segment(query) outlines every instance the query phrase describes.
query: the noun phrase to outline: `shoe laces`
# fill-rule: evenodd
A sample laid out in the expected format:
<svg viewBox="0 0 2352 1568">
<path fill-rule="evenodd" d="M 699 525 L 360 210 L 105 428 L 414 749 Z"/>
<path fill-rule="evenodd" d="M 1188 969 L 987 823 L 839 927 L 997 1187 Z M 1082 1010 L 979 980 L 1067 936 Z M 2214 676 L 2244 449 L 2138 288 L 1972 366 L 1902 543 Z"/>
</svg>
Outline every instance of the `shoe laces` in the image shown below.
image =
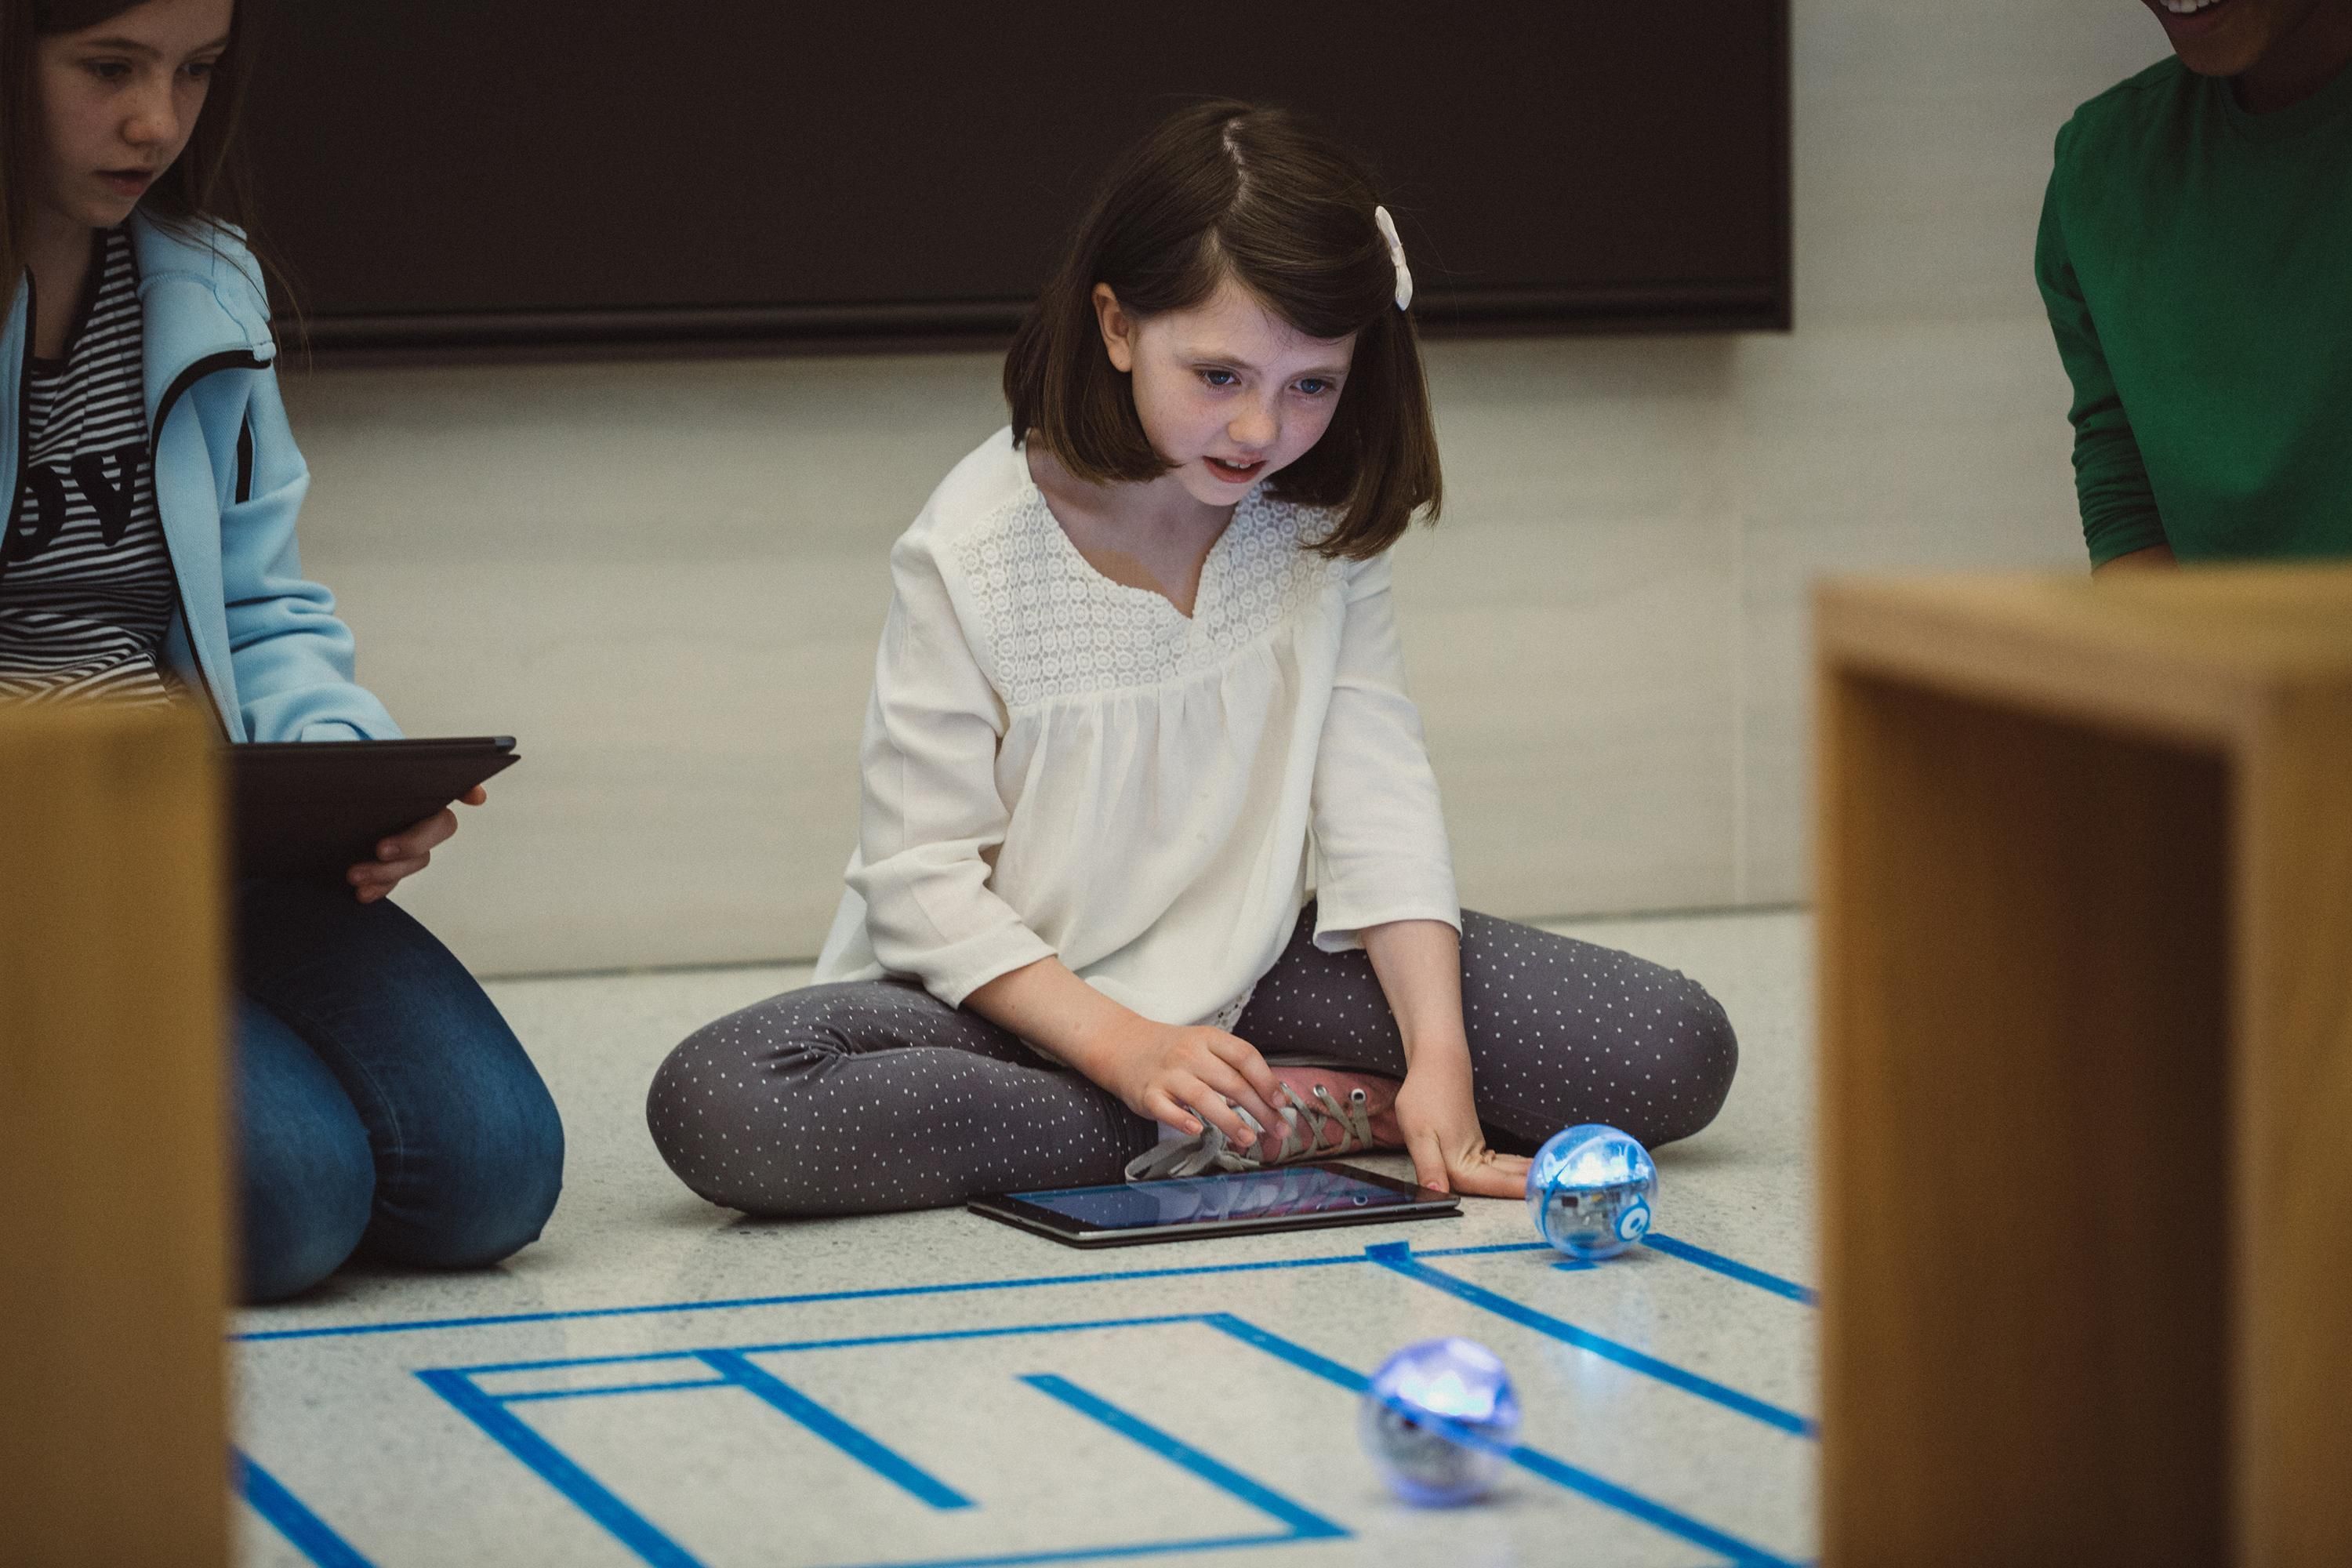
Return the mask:
<svg viewBox="0 0 2352 1568">
<path fill-rule="evenodd" d="M 1292 1091 L 1289 1104 L 1280 1108 L 1284 1125 L 1279 1144 L 1270 1154 L 1265 1152 L 1268 1131 L 1245 1109 L 1234 1108 L 1244 1121 L 1261 1139 L 1250 1152 L 1234 1148 L 1222 1129 L 1211 1122 L 1191 1138 L 1160 1146 L 1130 1162 L 1127 1173 L 1130 1182 L 1193 1175 L 1211 1170 L 1252 1171 L 1302 1159 L 1328 1158 L 1374 1147 L 1368 1095 L 1360 1087 L 1351 1089 L 1344 1105 L 1325 1084 L 1318 1083 L 1304 1100 Z"/>
<path fill-rule="evenodd" d="M 1282 1163 L 1294 1159 L 1349 1153 L 1373 1146 L 1368 1096 L 1361 1088 L 1353 1089 L 1344 1108 L 1327 1084 L 1317 1083 L 1305 1101 L 1293 1093 L 1290 1104 L 1282 1108 L 1285 1124 L 1281 1143 L 1274 1156 L 1258 1161 L 1264 1164 Z M 1240 1111 L 1245 1121 L 1263 1135 L 1264 1131 L 1246 1110 Z M 1301 1122 L 1307 1126 L 1303 1142 L 1300 1136 Z M 1323 1147 L 1328 1135 L 1332 1146 Z"/>
</svg>

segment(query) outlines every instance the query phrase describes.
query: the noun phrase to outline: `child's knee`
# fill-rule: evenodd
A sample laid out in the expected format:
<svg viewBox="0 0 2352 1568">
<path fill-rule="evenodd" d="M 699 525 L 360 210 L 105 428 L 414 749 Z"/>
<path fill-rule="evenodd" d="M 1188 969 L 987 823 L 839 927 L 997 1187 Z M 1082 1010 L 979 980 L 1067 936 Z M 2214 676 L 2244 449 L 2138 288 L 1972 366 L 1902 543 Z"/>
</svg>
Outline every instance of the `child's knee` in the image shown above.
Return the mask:
<svg viewBox="0 0 2352 1568">
<path fill-rule="evenodd" d="M 1666 1006 L 1660 1058 L 1663 1071 L 1652 1095 L 1659 1127 L 1653 1144 L 1671 1142 L 1697 1132 L 1712 1122 L 1727 1098 L 1738 1065 L 1738 1043 L 1726 1009 L 1699 983 L 1676 974 L 1679 984 Z"/>
<path fill-rule="evenodd" d="M 797 1017 L 751 1019 L 750 1008 L 701 1027 L 673 1049 L 656 1073 L 646 1094 L 646 1126 L 658 1152 L 682 1182 L 706 1201 L 748 1213 L 769 1215 L 798 1212 L 788 1197 L 802 1184 L 793 1179 L 799 1141 L 793 1137 L 784 1099 L 793 1089 L 795 1064 L 835 1055 L 821 1029 L 810 1029 Z"/>
<path fill-rule="evenodd" d="M 712 1162 L 708 1152 L 730 1141 L 725 1126 L 732 1120 L 719 1097 L 731 1087 L 732 1073 L 722 1068 L 707 1037 L 717 1026 L 708 1026 L 674 1047 L 656 1072 L 648 1089 L 646 1110 L 648 1131 L 655 1146 L 675 1173 L 699 1194 L 710 1198 L 700 1177 Z"/>
<path fill-rule="evenodd" d="M 309 1289 L 335 1271 L 356 1249 L 369 1224 L 375 1189 L 374 1163 L 366 1136 L 355 1115 L 339 1121 L 318 1121 L 253 1129 L 241 1147 L 242 1215 L 241 1292 L 246 1302 L 282 1300 Z"/>
<path fill-rule="evenodd" d="M 406 1163 L 406 1179 L 398 1188 L 386 1188 L 366 1243 L 369 1255 L 405 1265 L 436 1268 L 482 1268 L 499 1262 L 537 1239 L 556 1206 L 562 1183 L 564 1136 L 558 1109 L 536 1072 L 517 1051 L 513 1069 L 497 1081 L 478 1084 L 463 1103 L 436 1108 L 429 1132 L 431 1159 Z"/>
<path fill-rule="evenodd" d="M 779 1104 L 753 1102 L 746 1079 L 712 1069 L 706 1061 L 682 1060 L 691 1039 L 667 1059 L 649 1088 L 646 1109 L 648 1129 L 656 1150 L 675 1174 L 699 1197 L 717 1205 L 752 1215 L 781 1215 L 819 1212 L 806 1198 L 821 1173 L 812 1169 L 804 1137 L 797 1136 Z"/>
<path fill-rule="evenodd" d="M 717 1020 L 692 1034 L 667 1057 L 647 1090 L 646 1121 L 656 1147 L 678 1178 L 699 1196 L 720 1206 L 765 1216 L 796 1216 L 917 1206 L 896 1192 L 903 1173 L 891 1168 L 904 1144 L 906 1104 L 855 1069 L 853 1060 L 904 1039 L 936 1005 L 926 1002 L 910 1016 L 908 998 L 865 982 L 805 986 Z"/>
</svg>

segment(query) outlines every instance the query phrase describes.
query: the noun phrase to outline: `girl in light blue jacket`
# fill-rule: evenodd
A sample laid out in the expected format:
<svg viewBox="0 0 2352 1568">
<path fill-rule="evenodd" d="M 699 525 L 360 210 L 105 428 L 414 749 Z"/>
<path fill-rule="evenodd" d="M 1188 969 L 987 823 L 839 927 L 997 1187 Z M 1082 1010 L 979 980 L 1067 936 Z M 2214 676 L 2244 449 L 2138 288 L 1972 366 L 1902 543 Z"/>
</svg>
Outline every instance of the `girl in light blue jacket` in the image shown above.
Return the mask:
<svg viewBox="0 0 2352 1568">
<path fill-rule="evenodd" d="M 9 0 L 0 20 L 0 467 L 10 498 L 0 534 L 0 700 L 192 702 L 212 713 L 227 742 L 374 739 L 400 733 L 381 703 L 353 680 L 352 640 L 326 590 L 300 574 L 294 523 L 309 479 L 279 399 L 267 289 L 237 227 L 243 186 L 232 156 L 241 52 L 233 0 Z M 388 839 L 340 886 L 256 879 L 236 887 L 236 1087 L 242 1187 L 244 1287 L 249 1300 L 275 1300 L 315 1286 L 357 1252 L 414 1267 L 473 1267 L 499 1260 L 537 1237 L 561 1186 L 562 1128 L 545 1085 L 492 1005 L 452 954 L 384 897 L 456 829 L 448 810 Z"/>
</svg>

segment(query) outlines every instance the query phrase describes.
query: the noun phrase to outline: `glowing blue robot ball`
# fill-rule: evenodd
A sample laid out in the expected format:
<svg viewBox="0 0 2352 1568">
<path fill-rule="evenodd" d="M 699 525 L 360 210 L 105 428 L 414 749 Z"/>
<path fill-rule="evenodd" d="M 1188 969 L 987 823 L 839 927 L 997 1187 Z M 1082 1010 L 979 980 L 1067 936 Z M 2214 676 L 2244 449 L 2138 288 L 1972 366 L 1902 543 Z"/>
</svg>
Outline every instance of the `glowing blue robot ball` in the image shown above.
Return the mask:
<svg viewBox="0 0 2352 1568">
<path fill-rule="evenodd" d="M 1462 1338 L 1447 1338 L 1417 1342 L 1391 1355 L 1370 1380 L 1360 1405 L 1359 1435 L 1384 1480 L 1405 1501 L 1420 1506 L 1447 1506 L 1473 1501 L 1491 1489 L 1506 1464 L 1522 1420 L 1517 1398 L 1501 1361 L 1485 1347 Z"/>
<path fill-rule="evenodd" d="M 1584 1124 L 1568 1128 L 1547 1141 L 1531 1162 L 1525 1192 L 1537 1229 L 1546 1242 L 1572 1259 L 1592 1261 L 1621 1254 L 1648 1233 L 1652 1218 L 1651 1205 L 1656 1190 L 1656 1169 L 1648 1152 L 1630 1135 L 1604 1124 Z"/>
</svg>

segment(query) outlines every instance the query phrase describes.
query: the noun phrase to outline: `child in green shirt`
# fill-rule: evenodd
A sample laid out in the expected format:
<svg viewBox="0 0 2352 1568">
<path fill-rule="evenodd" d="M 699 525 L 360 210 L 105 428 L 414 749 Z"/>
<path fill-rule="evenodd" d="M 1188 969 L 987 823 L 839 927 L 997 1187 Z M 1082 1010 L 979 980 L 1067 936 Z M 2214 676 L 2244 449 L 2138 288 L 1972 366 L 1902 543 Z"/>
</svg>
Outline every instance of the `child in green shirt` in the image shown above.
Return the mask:
<svg viewBox="0 0 2352 1568">
<path fill-rule="evenodd" d="M 2082 523 L 2094 568 L 2207 560 L 2352 554 L 2352 0 L 2142 0 L 2161 20 L 2177 54 L 2084 104 L 2060 132 L 2039 234 L 2035 268 L 2062 357 L 2074 385 L 2074 461 Z"/>
</svg>

